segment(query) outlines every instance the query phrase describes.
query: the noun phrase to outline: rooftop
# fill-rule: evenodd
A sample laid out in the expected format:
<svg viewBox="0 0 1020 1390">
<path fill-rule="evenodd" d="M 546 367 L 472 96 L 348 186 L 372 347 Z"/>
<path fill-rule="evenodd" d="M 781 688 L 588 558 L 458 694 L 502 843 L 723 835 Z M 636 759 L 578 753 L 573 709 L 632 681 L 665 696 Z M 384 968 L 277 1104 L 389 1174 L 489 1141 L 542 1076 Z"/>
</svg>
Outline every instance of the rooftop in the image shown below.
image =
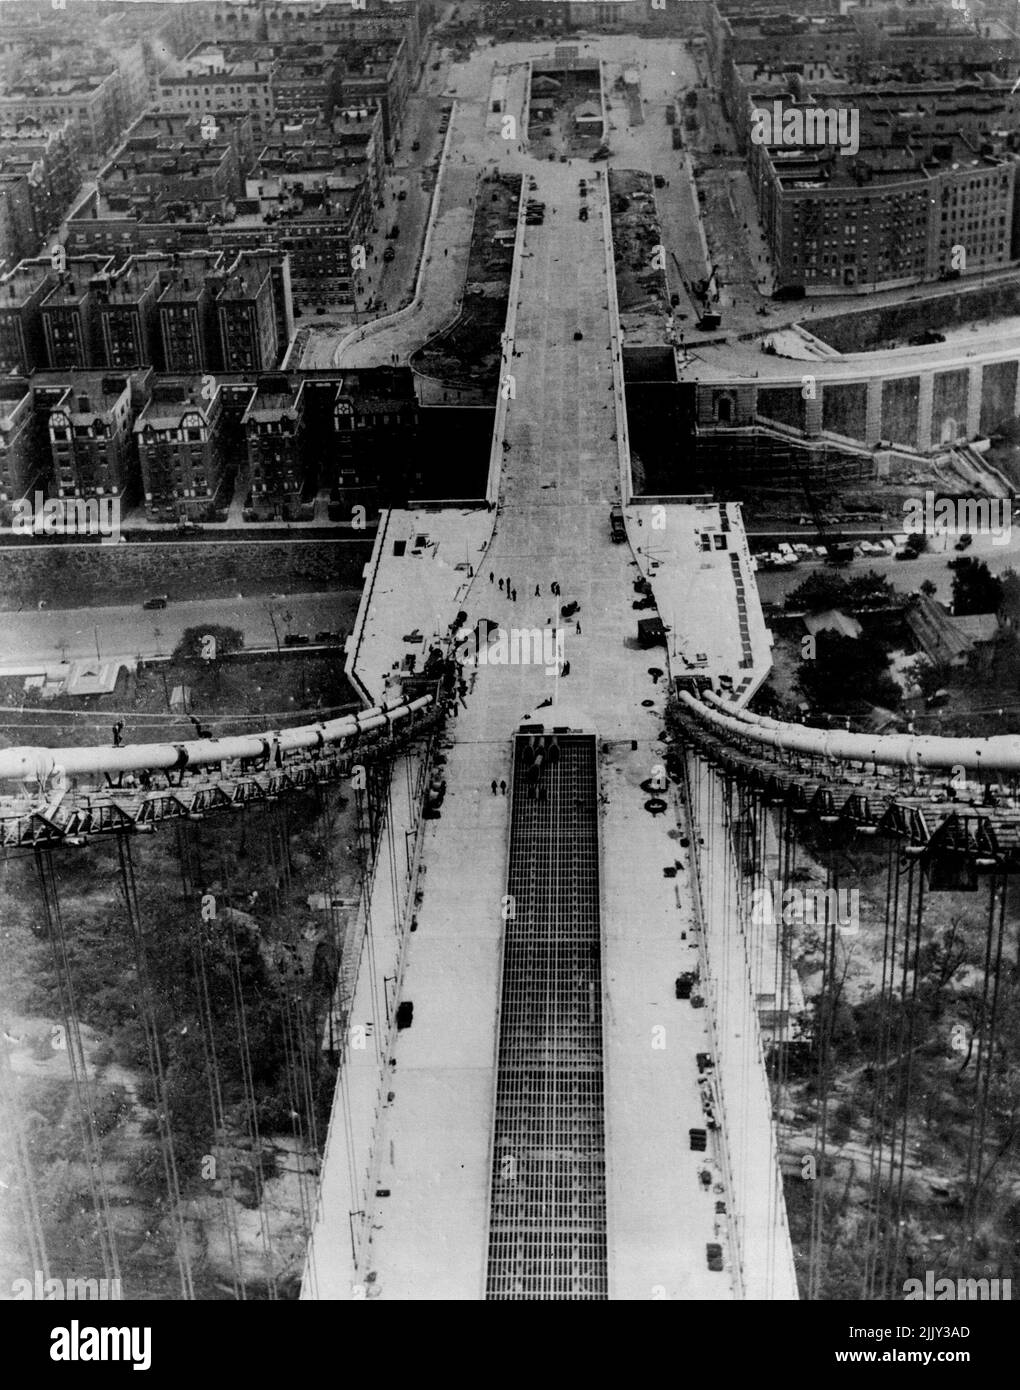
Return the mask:
<svg viewBox="0 0 1020 1390">
<path fill-rule="evenodd" d="M 55 274 L 48 262 L 44 263 L 37 261 L 23 261 L 16 266 L 0 279 L 0 307 L 19 307 L 29 299 L 47 279 L 55 280 Z"/>
<path fill-rule="evenodd" d="M 211 399 L 202 399 L 202 377 L 197 375 L 192 377 L 160 380 L 154 387 L 152 397 L 138 417 L 134 429 L 137 434 L 148 428 L 158 431 L 179 430 L 184 414 L 200 414 L 204 421 L 208 419 L 210 408 L 219 390 L 218 385 Z"/>
<path fill-rule="evenodd" d="M 97 373 L 75 372 L 74 379 L 51 409 L 59 409 L 70 416 L 73 423 L 87 424 L 108 413 L 123 397 L 129 388 L 129 377 Z"/>
</svg>

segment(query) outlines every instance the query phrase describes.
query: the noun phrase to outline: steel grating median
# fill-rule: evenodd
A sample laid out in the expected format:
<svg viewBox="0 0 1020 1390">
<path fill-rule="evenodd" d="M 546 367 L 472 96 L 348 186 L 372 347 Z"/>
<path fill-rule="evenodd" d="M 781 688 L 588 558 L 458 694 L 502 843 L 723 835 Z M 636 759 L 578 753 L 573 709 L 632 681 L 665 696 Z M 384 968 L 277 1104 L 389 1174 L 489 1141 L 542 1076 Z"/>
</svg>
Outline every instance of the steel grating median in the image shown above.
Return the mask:
<svg viewBox="0 0 1020 1390">
<path fill-rule="evenodd" d="M 553 740 L 521 735 L 515 739 L 514 767 L 492 1167 L 486 1299 L 606 1300 L 608 1296 L 598 825 L 597 750 L 595 736 L 559 735 Z"/>
</svg>

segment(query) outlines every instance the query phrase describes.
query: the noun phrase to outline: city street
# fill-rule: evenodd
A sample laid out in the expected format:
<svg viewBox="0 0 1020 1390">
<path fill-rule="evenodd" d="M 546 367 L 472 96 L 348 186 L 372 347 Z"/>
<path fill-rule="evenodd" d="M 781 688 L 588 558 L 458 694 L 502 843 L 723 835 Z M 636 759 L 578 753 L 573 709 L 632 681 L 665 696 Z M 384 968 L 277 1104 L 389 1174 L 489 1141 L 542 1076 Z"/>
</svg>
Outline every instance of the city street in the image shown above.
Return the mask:
<svg viewBox="0 0 1020 1390">
<path fill-rule="evenodd" d="M 204 622 L 241 629 L 247 647 L 273 647 L 289 634 L 305 634 L 313 638 L 317 631 L 350 633 L 361 593 L 347 590 L 285 596 L 172 602 L 166 609 L 146 610 L 140 604 L 116 607 L 10 612 L 3 614 L 4 644 L 0 672 L 41 662 L 51 663 L 100 656 L 103 660 L 115 657 L 144 658 L 171 654 L 186 629 Z"/>
<path fill-rule="evenodd" d="M 904 592 L 917 591 L 924 580 L 931 580 L 937 587 L 937 597 L 944 605 L 950 602 L 953 576 L 947 563 L 963 554 L 982 559 L 993 574 L 999 575 L 1010 569 L 1020 571 L 1020 528 L 1015 528 L 1005 544 L 995 544 L 991 537 L 976 535 L 972 544 L 964 553 L 953 550 L 955 535 L 933 537 L 930 543 L 931 549 L 914 560 L 898 561 L 890 557 L 859 557 L 849 565 L 834 568 L 821 560 L 800 563 L 786 570 L 759 570 L 755 577 L 762 603 L 780 603 L 810 575 L 822 572 L 850 579 L 874 570 Z"/>
</svg>

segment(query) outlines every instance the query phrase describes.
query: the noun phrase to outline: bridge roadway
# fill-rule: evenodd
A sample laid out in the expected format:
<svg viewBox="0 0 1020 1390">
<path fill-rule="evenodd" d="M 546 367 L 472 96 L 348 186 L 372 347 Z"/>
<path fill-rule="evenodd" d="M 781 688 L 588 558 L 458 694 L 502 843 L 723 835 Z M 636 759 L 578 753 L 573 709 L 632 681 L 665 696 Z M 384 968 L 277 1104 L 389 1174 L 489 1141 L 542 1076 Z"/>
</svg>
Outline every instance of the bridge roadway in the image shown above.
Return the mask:
<svg viewBox="0 0 1020 1390">
<path fill-rule="evenodd" d="M 527 231 L 500 499 L 493 535 L 467 591 L 456 590 L 456 606 L 507 627 L 541 628 L 558 615 L 549 584 L 580 605 L 580 628 L 565 623 L 564 654 L 571 671 L 557 679 L 538 664 L 476 669 L 465 705 L 450 723 L 441 820 L 425 823 L 423 893 L 399 991 L 414 1004 L 413 1026 L 397 1034 L 393 1063 L 386 1063 L 371 1164 L 353 1180 L 346 1154 L 325 1154 L 321 1216 L 365 1212 L 360 1259 L 341 1220 L 315 1234 L 313 1298 L 477 1299 L 484 1297 L 502 928 L 509 798 L 491 794 L 491 780 L 510 779 L 510 734 L 545 699 L 556 697 L 559 723 L 596 730 L 600 737 L 604 1049 L 606 1096 L 609 1297 L 616 1299 L 732 1298 L 739 1291 L 729 1257 L 723 1272 L 708 1271 L 705 1246 L 728 1235 L 715 1207 L 727 1191 L 716 1153 L 691 1153 L 686 1131 L 704 1124 L 695 1058 L 713 1049 L 709 1013 L 674 999 L 673 979 L 697 959 L 697 943 L 680 939 L 677 881 L 662 874 L 682 854 L 668 821 L 647 815 L 641 786 L 665 753 L 660 737 L 664 686 L 648 673 L 665 655 L 636 647 L 633 582 L 639 574 L 629 546 L 610 543 L 607 512 L 619 493 L 609 312 L 599 182 L 588 223 L 578 222 L 577 178 L 591 166 L 535 163 L 536 194 L 548 207 L 545 224 Z M 396 561 L 388 544 L 379 551 L 366 684 L 380 680 L 378 631 L 406 632 L 421 611 L 448 622 L 455 577 L 446 566 L 447 599 L 429 610 L 425 567 L 413 593 L 392 583 Z M 518 599 L 508 599 L 494 580 L 509 576 Z M 698 1174 L 710 1168 L 716 1190 L 703 1190 Z"/>
</svg>

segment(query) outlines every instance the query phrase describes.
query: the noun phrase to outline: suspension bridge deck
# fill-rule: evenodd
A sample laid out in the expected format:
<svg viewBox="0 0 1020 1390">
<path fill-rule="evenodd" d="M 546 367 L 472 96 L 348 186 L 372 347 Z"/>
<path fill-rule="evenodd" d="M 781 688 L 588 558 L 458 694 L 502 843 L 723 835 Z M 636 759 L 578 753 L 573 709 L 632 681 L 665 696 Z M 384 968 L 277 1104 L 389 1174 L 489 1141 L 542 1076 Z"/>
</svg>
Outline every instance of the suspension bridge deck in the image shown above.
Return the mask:
<svg viewBox="0 0 1020 1390">
<path fill-rule="evenodd" d="M 471 688 L 447 724 L 442 815 L 425 829 L 423 894 L 399 992 L 414 1004 L 414 1025 L 400 1033 L 383 1079 L 365 1224 L 370 1234 L 367 1259 L 344 1276 L 373 1298 L 475 1300 L 496 1297 L 732 1298 L 733 1270 L 708 1268 L 706 1245 L 727 1240 L 716 1209 L 727 1197 L 714 1136 L 707 1153 L 692 1152 L 687 1133 L 704 1123 L 697 1058 L 712 1051 L 708 1011 L 674 999 L 673 981 L 693 952 L 680 933 L 676 882 L 662 872 L 687 855 L 669 834 L 670 819 L 645 812 L 643 784 L 666 755 L 661 733 L 667 683 L 649 672 L 667 667 L 666 653 L 639 647 L 634 584 L 642 575 L 629 547 L 610 541 L 609 508 L 618 499 L 611 313 L 602 218 L 576 221 L 576 165 L 534 165 L 540 196 L 553 208 L 543 228 L 528 229 L 512 359 L 517 390 L 507 405 L 500 502 L 485 555 L 469 554 L 475 575 L 454 568 L 464 546 L 445 543 L 446 512 L 433 513 L 417 533 L 430 538 L 411 559 L 384 538 L 374 556 L 371 653 L 360 676 L 372 696 L 413 647 L 404 640 L 426 611 L 436 615 L 428 635 L 446 632 L 459 610 L 510 631 L 562 626 L 567 675 L 534 660 L 464 669 Z M 489 1231 L 494 1114 L 510 1115 L 513 1098 L 496 1094 L 503 925 L 499 907 L 507 886 L 510 798 L 499 793 L 499 780 L 511 783 L 512 736 L 523 722 L 543 722 L 598 735 L 598 779 L 609 788 L 586 832 L 596 838 L 605 870 L 597 884 L 603 984 L 598 1024 L 604 1073 L 605 1226 L 584 1281 L 558 1270 L 551 1250 L 529 1274 L 531 1293 L 518 1292 L 509 1261 L 490 1266 Z M 688 578 L 709 558 L 698 547 L 693 509 L 666 509 L 683 527 Z M 706 584 L 690 605 L 693 628 L 707 635 L 721 628 Z M 581 1029 L 563 1075 L 591 1072 L 591 1035 Z M 410 539 L 418 523 L 404 512 L 390 517 L 392 535 Z M 509 1210 L 497 1214 L 519 1255 L 525 1238 Z M 351 1265 L 346 1231 L 335 1232 L 334 1260 Z M 731 556 L 720 551 L 711 561 L 733 587 Z M 716 507 L 703 514 L 710 530 L 726 530 Z M 566 1015 L 549 1026 L 563 1040 L 572 1034 Z M 570 1295 L 551 1291 L 556 1279 L 586 1290 Z M 734 617 L 728 650 L 737 653 L 741 633 Z M 402 605 L 412 562 L 416 592 Z M 595 212 L 605 188 L 597 188 L 587 199 Z M 713 1188 L 705 1192 L 700 1174 L 710 1166 Z M 328 1187 L 333 1156 L 326 1153 L 323 1182 Z M 560 920 L 565 949 L 574 928 Z"/>
</svg>

